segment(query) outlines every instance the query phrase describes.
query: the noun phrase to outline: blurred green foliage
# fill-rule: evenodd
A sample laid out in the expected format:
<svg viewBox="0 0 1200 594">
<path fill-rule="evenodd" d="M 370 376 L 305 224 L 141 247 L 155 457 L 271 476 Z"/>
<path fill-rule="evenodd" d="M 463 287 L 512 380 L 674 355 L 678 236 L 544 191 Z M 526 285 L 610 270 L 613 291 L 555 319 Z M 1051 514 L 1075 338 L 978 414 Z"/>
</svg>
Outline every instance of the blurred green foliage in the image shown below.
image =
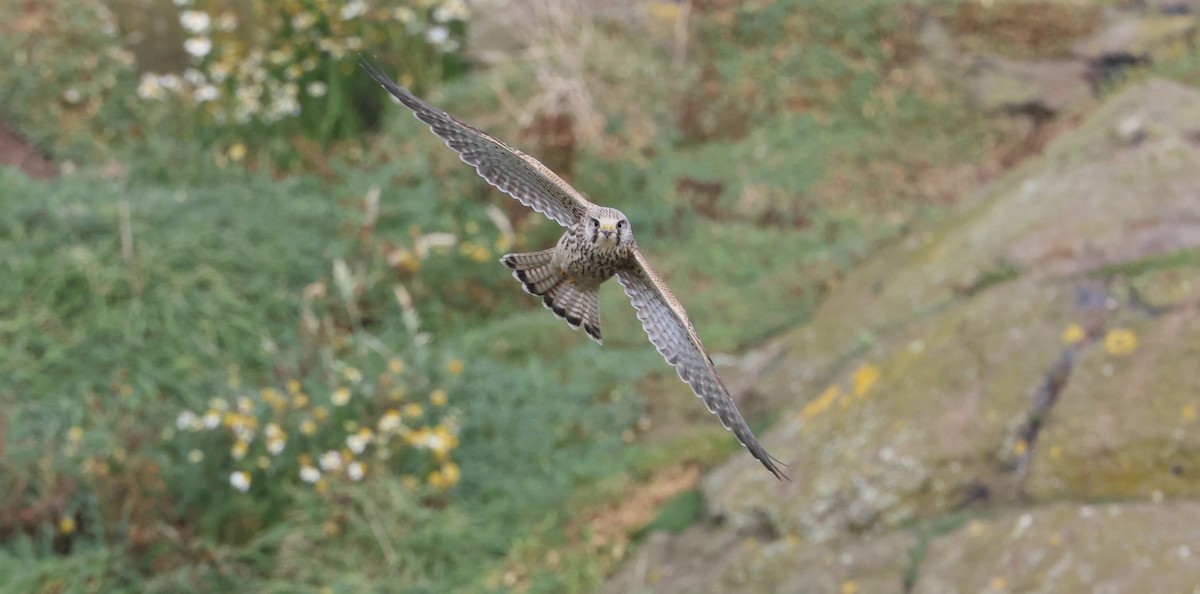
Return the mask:
<svg viewBox="0 0 1200 594">
<path fill-rule="evenodd" d="M 287 1 L 277 13 L 263 3 L 198 2 L 164 11 L 202 11 L 179 20 L 194 41 L 191 81 L 138 72 L 103 4 L 90 0 L 0 4 L 0 50 L 17 58 L 0 73 L 2 118 L 59 159 L 77 160 L 80 171 L 43 183 L 0 169 L 0 428 L 5 439 L 0 474 L 11 488 L 0 493 L 0 574 L 18 591 L 505 591 L 588 591 L 625 549 L 620 541 L 598 546 L 579 534 L 578 510 L 621 496 L 604 485 L 652 481 L 664 466 L 712 464 L 740 448 L 713 422 L 660 441 L 637 432 L 645 407 L 640 381 L 651 372 L 674 375 L 648 345 L 620 290 L 602 293 L 606 345 L 599 348 L 541 310 L 494 261 L 505 251 L 542 249 L 557 237 L 558 226 L 516 211 L 350 65 L 359 46 L 414 87 L 438 87 L 433 100 L 468 121 L 536 92 L 539 65 L 517 60 L 440 85 L 441 78 L 459 73 L 463 20 L 442 1 L 371 5 Z M 956 171 L 988 162 L 1003 132 L 916 64 L 914 8 L 903 3 L 778 1 L 699 6 L 693 17 L 693 56 L 678 65 L 652 44 L 613 26 L 583 54 L 605 85 L 605 139 L 623 150 L 580 150 L 568 177 L 594 200 L 629 213 L 641 245 L 683 298 L 710 351 L 729 353 L 803 320 L 844 269 L 909 226 L 937 213 Z M 276 121 L 238 119 L 238 92 L 267 106 L 292 83 L 300 110 Z M 669 503 L 657 525 L 677 530 L 703 511 L 696 490 Z M 346 142 L 374 118 L 382 107 L 383 135 Z M 525 147 L 525 131 L 507 121 L 495 133 Z M 222 108 L 193 94 L 205 84 L 233 103 Z M 1186 78 L 1192 54 L 1160 67 Z M 252 35 L 240 27 L 253 19 L 267 24 Z"/>
<path fill-rule="evenodd" d="M 45 2 L 0 2 L 0 55 L 7 56 L 0 68 L 0 113 L 6 122 L 20 130 L 42 149 L 51 152 L 61 159 L 91 160 L 123 141 L 137 122 L 136 108 L 129 100 L 132 96 L 135 67 L 133 54 L 123 48 L 115 17 L 104 2 L 97 0 L 49 0 Z"/>
</svg>

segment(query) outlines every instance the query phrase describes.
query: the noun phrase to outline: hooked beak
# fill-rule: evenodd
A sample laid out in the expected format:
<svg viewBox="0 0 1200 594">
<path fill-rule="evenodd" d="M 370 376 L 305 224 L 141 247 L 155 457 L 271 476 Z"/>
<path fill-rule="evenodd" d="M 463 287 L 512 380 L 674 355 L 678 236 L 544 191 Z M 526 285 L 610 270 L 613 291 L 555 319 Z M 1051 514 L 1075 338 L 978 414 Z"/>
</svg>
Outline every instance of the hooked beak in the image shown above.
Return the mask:
<svg viewBox="0 0 1200 594">
<path fill-rule="evenodd" d="M 615 232 L 615 226 L 610 224 L 605 225 L 601 225 L 600 230 L 604 237 L 608 238 L 612 237 Z"/>
</svg>

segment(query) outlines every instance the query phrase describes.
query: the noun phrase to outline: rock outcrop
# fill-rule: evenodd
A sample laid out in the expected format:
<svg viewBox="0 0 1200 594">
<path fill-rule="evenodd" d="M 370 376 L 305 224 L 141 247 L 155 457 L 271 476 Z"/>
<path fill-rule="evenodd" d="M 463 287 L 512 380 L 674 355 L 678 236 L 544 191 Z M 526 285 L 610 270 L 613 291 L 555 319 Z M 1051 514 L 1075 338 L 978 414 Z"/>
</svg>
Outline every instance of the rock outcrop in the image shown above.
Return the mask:
<svg viewBox="0 0 1200 594">
<path fill-rule="evenodd" d="M 1200 359 L 1200 92 L 1153 80 L 1119 93 L 1079 127 L 966 203 L 954 221 L 908 240 L 860 267 L 829 295 L 810 323 L 782 337 L 771 348 L 786 352 L 756 383 L 755 393 L 777 395 L 781 418 L 763 437 L 764 445 L 790 466 L 791 483 L 780 483 L 738 455 L 703 480 L 707 519 L 678 536 L 652 535 L 608 586 L 610 592 L 996 592 L 1190 591 L 1200 580 L 1200 536 L 1200 376 L 1193 368 Z"/>
</svg>

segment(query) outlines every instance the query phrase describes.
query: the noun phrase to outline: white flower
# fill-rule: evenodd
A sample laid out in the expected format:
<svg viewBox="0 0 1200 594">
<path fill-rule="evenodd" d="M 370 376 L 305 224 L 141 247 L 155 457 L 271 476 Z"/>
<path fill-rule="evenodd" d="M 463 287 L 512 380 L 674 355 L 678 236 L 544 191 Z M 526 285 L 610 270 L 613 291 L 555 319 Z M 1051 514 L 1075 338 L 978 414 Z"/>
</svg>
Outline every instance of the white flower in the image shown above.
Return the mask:
<svg viewBox="0 0 1200 594">
<path fill-rule="evenodd" d="M 347 446 L 354 454 L 361 454 L 369 441 L 364 436 L 357 434 L 350 434 L 346 440 Z"/>
<path fill-rule="evenodd" d="M 211 410 L 206 412 L 202 420 L 204 429 L 211 430 L 216 428 L 219 426 L 221 419 L 220 413 L 215 410 Z"/>
<path fill-rule="evenodd" d="M 315 482 L 320 479 L 321 473 L 318 469 L 310 465 L 303 465 L 300 470 L 300 476 L 303 481 L 310 484 Z"/>
<path fill-rule="evenodd" d="M 192 34 L 197 35 L 205 33 L 208 31 L 211 24 L 211 19 L 209 15 L 203 11 L 193 10 L 185 10 L 180 15 L 180 23 L 185 30 Z"/>
<path fill-rule="evenodd" d="M 193 95 L 196 101 L 201 102 L 213 101 L 218 98 L 219 92 L 217 88 L 210 84 L 203 84 L 195 90 Z"/>
<path fill-rule="evenodd" d="M 344 406 L 349 402 L 351 395 L 350 389 L 343 387 L 338 387 L 333 393 L 331 397 L 331 402 L 336 406 Z"/>
<path fill-rule="evenodd" d="M 143 73 L 137 89 L 137 94 L 139 98 L 146 100 L 154 100 L 161 99 L 164 95 L 162 86 L 159 83 L 158 76 L 152 73 Z"/>
<path fill-rule="evenodd" d="M 236 15 L 230 12 L 226 12 L 221 15 L 215 20 L 214 25 L 217 30 L 224 32 L 230 32 L 236 29 L 238 22 Z"/>
<path fill-rule="evenodd" d="M 311 81 L 306 86 L 306 91 L 309 96 L 316 98 L 323 97 L 327 91 L 327 87 L 325 83 L 320 81 Z"/>
<path fill-rule="evenodd" d="M 77 89 L 73 88 L 67 88 L 63 94 L 63 98 L 67 103 L 71 104 L 75 104 L 79 103 L 82 99 L 82 94 Z"/>
<path fill-rule="evenodd" d="M 198 464 L 204 460 L 205 456 L 204 452 L 198 449 L 192 449 L 187 455 L 188 461 L 194 464 Z"/>
<path fill-rule="evenodd" d="M 212 48 L 212 44 L 211 40 L 205 37 L 193 37 L 186 39 L 183 45 L 186 52 L 196 58 L 202 58 L 208 54 Z"/>
<path fill-rule="evenodd" d="M 390 410 L 382 416 L 378 422 L 378 427 L 381 432 L 389 432 L 394 431 L 401 426 L 401 417 L 395 410 Z"/>
<path fill-rule="evenodd" d="M 425 37 L 427 42 L 433 45 L 439 45 L 446 42 L 449 38 L 449 30 L 445 26 L 438 25 L 430 28 L 426 33 Z"/>
<path fill-rule="evenodd" d="M 235 471 L 230 476 L 230 483 L 234 488 L 243 493 L 247 492 L 249 490 L 251 483 L 251 477 L 247 472 L 241 471 Z"/>
<path fill-rule="evenodd" d="M 202 72 L 194 68 L 189 68 L 184 71 L 182 78 L 185 82 L 193 86 L 198 86 L 206 82 L 206 77 Z"/>
<path fill-rule="evenodd" d="M 433 17 L 436 22 L 445 22 L 453 20 L 464 21 L 469 17 L 470 12 L 466 3 L 461 0 L 449 0 L 434 10 Z"/>
<path fill-rule="evenodd" d="M 342 461 L 340 453 L 335 450 L 330 450 L 323 454 L 319 459 L 319 464 L 322 469 L 328 472 L 340 469 L 342 465 Z"/>
<path fill-rule="evenodd" d="M 183 410 L 177 417 L 175 424 L 178 430 L 191 430 L 199 425 L 199 420 L 196 414 L 189 410 Z"/>
<path fill-rule="evenodd" d="M 218 62 L 211 65 L 209 69 L 209 74 L 214 82 L 220 83 L 226 80 L 229 75 L 229 71 L 227 67 Z"/>
<path fill-rule="evenodd" d="M 269 453 L 274 456 L 279 455 L 284 449 L 286 445 L 286 440 L 282 439 L 271 439 L 267 441 L 266 447 Z"/>
<path fill-rule="evenodd" d="M 356 461 L 351 463 L 347 467 L 347 474 L 352 481 L 359 481 L 363 478 L 365 471 L 363 465 L 359 462 Z"/>
<path fill-rule="evenodd" d="M 182 86 L 182 80 L 179 75 L 172 73 L 167 73 L 158 77 L 158 84 L 164 89 L 174 92 L 178 91 Z"/>
<path fill-rule="evenodd" d="M 189 4 L 190 0 L 172 0 L 172 3 L 177 7 L 181 7 L 185 6 Z"/>
<path fill-rule="evenodd" d="M 291 23 L 294 30 L 301 32 L 307 29 L 313 25 L 315 21 L 315 17 L 311 14 L 306 12 L 301 12 L 292 17 Z"/>
<path fill-rule="evenodd" d="M 425 437 L 419 445 L 431 450 L 438 451 L 442 450 L 447 445 L 445 439 L 440 435 L 431 432 Z"/>
<path fill-rule="evenodd" d="M 364 13 L 366 9 L 366 6 L 364 0 L 352 0 L 344 5 L 340 11 L 340 15 L 343 20 L 349 20 L 357 17 Z"/>
<path fill-rule="evenodd" d="M 411 22 L 415 19 L 415 13 L 410 7 L 398 7 L 393 9 L 392 15 L 395 20 L 401 23 L 407 24 Z"/>
</svg>

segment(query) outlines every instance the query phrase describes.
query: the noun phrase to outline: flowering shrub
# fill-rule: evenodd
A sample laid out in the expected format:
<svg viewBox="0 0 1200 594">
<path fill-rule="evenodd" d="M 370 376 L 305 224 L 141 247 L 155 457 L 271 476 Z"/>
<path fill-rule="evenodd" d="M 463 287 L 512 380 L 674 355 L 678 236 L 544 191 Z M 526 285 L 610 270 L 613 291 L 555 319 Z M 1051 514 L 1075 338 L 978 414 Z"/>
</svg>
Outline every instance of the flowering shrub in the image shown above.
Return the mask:
<svg viewBox="0 0 1200 594">
<path fill-rule="evenodd" d="M 462 473 L 450 455 L 458 445 L 459 412 L 450 405 L 450 394 L 444 387 L 435 387 L 419 372 L 410 371 L 401 359 L 392 357 L 378 373 L 369 377 L 356 367 L 344 366 L 334 387 L 313 384 L 309 390 L 300 380 L 290 379 L 283 388 L 265 387 L 255 392 L 235 391 L 235 395 L 211 398 L 205 410 L 182 410 L 175 419 L 175 439 L 181 459 L 237 490 L 280 493 L 289 486 L 306 484 L 323 494 L 339 481 L 359 482 L 367 479 L 379 468 L 391 468 L 413 490 L 424 484 L 436 492 L 444 492 L 458 483 Z M 453 359 L 444 366 L 446 378 L 451 380 L 463 371 L 463 363 Z"/>
<path fill-rule="evenodd" d="M 219 0 L 172 0 L 180 8 L 179 21 L 185 36 L 181 44 L 193 63 L 181 73 L 142 73 L 136 94 L 144 101 L 175 101 L 197 110 L 204 124 L 242 131 L 246 125 L 289 126 L 320 142 L 347 137 L 363 128 L 362 107 L 379 104 L 375 98 L 359 101 L 365 93 L 378 91 L 355 67 L 359 52 L 380 59 L 404 84 L 418 88 L 436 78 L 461 72 L 465 66 L 459 55 L 469 8 L 464 0 L 385 2 L 377 0 L 294 0 L 235 3 Z M 228 156 L 236 160 L 244 156 L 243 149 Z"/>
</svg>

